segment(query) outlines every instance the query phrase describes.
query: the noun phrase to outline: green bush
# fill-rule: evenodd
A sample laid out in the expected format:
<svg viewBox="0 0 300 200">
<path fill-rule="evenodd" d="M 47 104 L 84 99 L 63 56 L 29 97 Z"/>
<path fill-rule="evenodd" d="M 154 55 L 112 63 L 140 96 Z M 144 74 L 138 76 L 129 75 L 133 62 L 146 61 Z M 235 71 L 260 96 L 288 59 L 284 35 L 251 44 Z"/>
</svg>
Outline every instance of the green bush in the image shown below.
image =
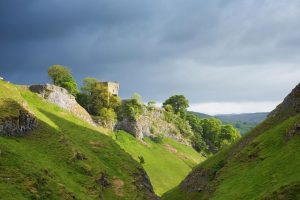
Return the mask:
<svg viewBox="0 0 300 200">
<path fill-rule="evenodd" d="M 186 138 L 187 138 L 193 135 L 192 131 L 191 126 L 190 126 L 188 121 L 184 119 L 180 118 L 181 117 L 177 115 L 171 111 L 164 111 L 164 119 L 168 122 L 174 124 L 177 130 L 177 132 L 184 136 Z M 166 110 L 166 107 L 165 108 Z"/>
<path fill-rule="evenodd" d="M 153 142 L 158 143 L 163 143 L 164 135 L 162 134 L 157 135 L 152 137 L 150 137 Z"/>
<path fill-rule="evenodd" d="M 99 112 L 98 111 L 98 116 L 95 117 L 100 125 L 104 126 L 102 127 L 113 129 L 114 126 L 117 120 L 117 115 L 113 109 L 111 108 L 101 108 Z"/>
<path fill-rule="evenodd" d="M 137 101 L 139 100 L 133 99 L 127 99 L 129 100 L 125 100 L 118 109 L 118 115 L 119 119 L 128 118 L 133 121 L 138 119 L 143 113 L 143 105 L 142 105 Z"/>
<path fill-rule="evenodd" d="M 145 164 L 145 161 L 143 156 L 138 156 L 138 157 L 140 164 Z"/>
<path fill-rule="evenodd" d="M 175 123 L 181 134 L 182 135 L 186 138 L 188 138 L 192 136 L 193 134 L 191 127 L 188 122 L 188 121 L 185 120 L 178 117 L 176 121 L 176 123 Z"/>
</svg>

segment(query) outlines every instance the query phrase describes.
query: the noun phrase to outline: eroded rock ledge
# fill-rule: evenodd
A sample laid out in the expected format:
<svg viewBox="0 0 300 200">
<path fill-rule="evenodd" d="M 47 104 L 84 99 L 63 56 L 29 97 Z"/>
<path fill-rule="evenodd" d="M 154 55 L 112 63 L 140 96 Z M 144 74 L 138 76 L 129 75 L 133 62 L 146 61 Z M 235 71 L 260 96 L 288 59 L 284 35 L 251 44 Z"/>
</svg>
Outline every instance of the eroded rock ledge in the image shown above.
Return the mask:
<svg viewBox="0 0 300 200">
<path fill-rule="evenodd" d="M 2 119 L 0 119 L 0 135 L 13 136 L 21 136 L 25 134 L 27 132 L 33 130 L 36 126 L 37 128 L 37 121 L 34 115 L 25 110 L 21 110 L 20 108 L 19 112 L 19 116 L 9 116 Z"/>
</svg>

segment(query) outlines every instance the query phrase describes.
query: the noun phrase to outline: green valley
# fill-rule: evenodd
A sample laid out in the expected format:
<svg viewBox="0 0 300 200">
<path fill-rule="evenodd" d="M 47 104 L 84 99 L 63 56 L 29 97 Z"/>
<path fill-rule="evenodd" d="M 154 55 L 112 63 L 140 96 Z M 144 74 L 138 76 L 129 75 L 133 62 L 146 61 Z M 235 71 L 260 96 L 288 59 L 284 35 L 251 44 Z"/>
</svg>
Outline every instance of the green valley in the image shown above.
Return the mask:
<svg viewBox="0 0 300 200">
<path fill-rule="evenodd" d="M 300 0 L 285 1 L 275 0 L 227 0 L 205 1 L 159 0 L 155 1 L 127 0 L 116 1 L 104 0 L 41 0 L 0 0 L 0 200 L 300 200 Z"/>
<path fill-rule="evenodd" d="M 176 185 L 190 172 L 192 168 L 205 159 L 204 157 L 203 157 L 191 147 L 181 144 L 174 140 L 170 138 L 164 138 L 162 143 L 157 143 L 146 137 L 143 141 L 138 141 L 131 135 L 123 131 L 115 133 L 116 142 L 127 152 L 136 160 L 139 161 L 139 156 L 143 157 L 145 162 L 143 165 L 149 176 L 153 185 L 155 192 L 160 195 L 169 190 Z"/>
</svg>

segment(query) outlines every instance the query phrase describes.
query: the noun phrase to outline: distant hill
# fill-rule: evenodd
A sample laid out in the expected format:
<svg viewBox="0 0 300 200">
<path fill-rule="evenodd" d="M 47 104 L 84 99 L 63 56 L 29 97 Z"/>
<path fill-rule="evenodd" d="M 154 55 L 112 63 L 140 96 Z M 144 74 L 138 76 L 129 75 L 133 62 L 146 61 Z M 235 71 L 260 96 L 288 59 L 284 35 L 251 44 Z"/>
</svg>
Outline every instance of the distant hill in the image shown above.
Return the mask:
<svg viewBox="0 0 300 200">
<path fill-rule="evenodd" d="M 266 118 L 268 114 L 267 112 L 263 112 L 261 113 L 251 113 L 235 114 L 231 114 L 217 115 L 213 117 L 215 117 L 226 123 L 232 124 L 232 125 L 240 130 L 240 132 L 242 135 L 251 130 L 265 119 L 267 119 Z"/>
<path fill-rule="evenodd" d="M 179 186 L 168 192 L 161 198 L 164 200 L 203 200 L 209 199 L 220 200 L 226 200 L 230 199 L 243 200 L 261 199 L 268 200 L 278 199 L 287 200 L 295 200 L 300 199 L 300 159 L 299 155 L 300 149 L 300 83 L 285 99 L 275 110 L 271 112 L 265 120 L 242 138 L 239 142 L 211 157 L 193 169 L 193 170 Z"/>
<path fill-rule="evenodd" d="M 214 116 L 225 122 L 235 122 L 239 121 L 244 122 L 251 124 L 257 124 L 261 122 L 267 117 L 268 113 L 269 112 L 263 112 L 259 113 L 252 113 L 234 114 L 230 114 L 216 115 Z"/>
<path fill-rule="evenodd" d="M 213 116 L 206 114 L 192 111 L 188 112 L 194 114 L 200 118 L 204 118 L 202 119 L 208 118 L 212 118 Z"/>
<path fill-rule="evenodd" d="M 192 113 L 196 115 L 200 118 L 210 118 L 214 117 L 220 119 L 223 123 L 232 124 L 235 128 L 239 129 L 239 130 L 242 135 L 250 131 L 251 130 L 265 119 L 267 119 L 266 118 L 268 114 L 267 112 L 253 113 L 232 114 L 224 114 L 212 116 L 207 114 L 195 112 L 189 112 Z"/>
</svg>

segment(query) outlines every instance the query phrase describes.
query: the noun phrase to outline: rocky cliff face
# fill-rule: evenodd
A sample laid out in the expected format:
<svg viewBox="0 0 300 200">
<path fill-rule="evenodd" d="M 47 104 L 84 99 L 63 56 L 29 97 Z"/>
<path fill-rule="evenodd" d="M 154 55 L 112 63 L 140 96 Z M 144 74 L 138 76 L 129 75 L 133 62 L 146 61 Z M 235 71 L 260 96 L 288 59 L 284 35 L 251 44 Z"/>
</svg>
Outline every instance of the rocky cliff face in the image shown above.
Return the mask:
<svg viewBox="0 0 300 200">
<path fill-rule="evenodd" d="M 294 114 L 300 113 L 300 84 L 298 84 L 286 98 L 285 98 L 283 102 L 276 107 L 276 109 L 271 112 L 268 116 L 270 118 L 279 118 L 281 119 L 286 117 L 296 115 Z"/>
<path fill-rule="evenodd" d="M 50 102 L 55 104 L 62 108 L 67 110 L 72 113 L 76 116 L 80 118 L 89 123 L 94 125 L 94 123 L 91 117 L 87 111 L 82 107 L 78 104 L 74 96 L 72 96 L 66 89 L 53 85 L 49 84 L 45 84 L 43 85 L 33 85 L 28 88 L 32 91 L 39 94 L 44 98 Z"/>
<path fill-rule="evenodd" d="M 128 118 L 123 118 L 122 120 L 118 121 L 116 126 L 115 129 L 119 130 L 123 130 L 130 133 L 136 137 L 137 139 L 141 139 L 144 137 L 154 137 L 155 135 L 162 134 L 167 137 L 170 137 L 180 142 L 188 144 L 189 143 L 185 140 L 183 138 L 177 129 L 174 124 L 167 122 L 164 116 L 163 111 L 163 110 L 155 108 L 150 109 L 144 108 L 143 114 L 136 120 L 132 120 Z"/>
<path fill-rule="evenodd" d="M 150 179 L 145 170 L 142 167 L 138 168 L 138 170 L 139 171 L 133 174 L 135 178 L 135 179 L 134 183 L 138 189 L 145 192 L 145 194 L 150 198 L 148 199 L 158 200 L 160 200 L 159 199 L 154 192 L 153 187 L 151 183 Z"/>
<path fill-rule="evenodd" d="M 0 135 L 13 136 L 21 136 L 25 134 L 27 132 L 33 130 L 36 126 L 37 128 L 37 121 L 35 117 L 35 116 L 25 109 L 20 107 L 21 108 L 15 108 L 19 110 L 18 111 L 19 115 L 15 116 L 8 116 L 1 119 L 0 120 Z"/>
</svg>

